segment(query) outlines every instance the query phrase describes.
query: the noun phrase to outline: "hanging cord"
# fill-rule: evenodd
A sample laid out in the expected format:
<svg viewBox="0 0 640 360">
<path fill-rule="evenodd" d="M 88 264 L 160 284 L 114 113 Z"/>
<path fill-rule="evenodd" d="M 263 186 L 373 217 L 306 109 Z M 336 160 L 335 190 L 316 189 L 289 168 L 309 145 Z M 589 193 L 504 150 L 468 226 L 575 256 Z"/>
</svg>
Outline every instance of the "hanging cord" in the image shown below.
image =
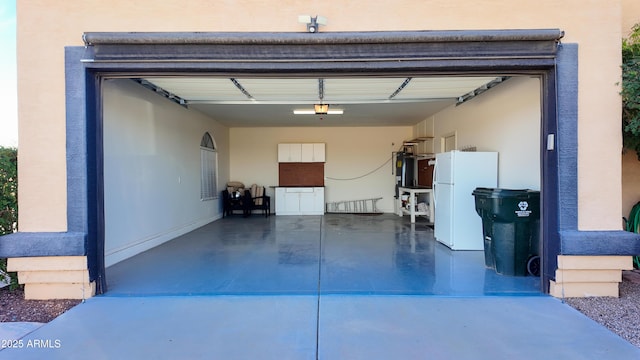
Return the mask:
<svg viewBox="0 0 640 360">
<path fill-rule="evenodd" d="M 632 208 L 630 212 L 629 219 L 623 218 L 625 222 L 626 226 L 626 231 L 638 233 L 640 232 L 640 202 L 637 202 Z M 634 256 L 633 258 L 634 266 L 635 268 L 640 269 L 640 256 Z"/>
<path fill-rule="evenodd" d="M 388 159 L 381 165 L 375 169 L 363 175 L 351 178 L 340 178 L 326 177 L 326 179 L 332 180 L 343 181 L 347 181 L 360 179 L 372 174 L 382 168 L 389 163 L 392 159 L 392 157 Z"/>
</svg>

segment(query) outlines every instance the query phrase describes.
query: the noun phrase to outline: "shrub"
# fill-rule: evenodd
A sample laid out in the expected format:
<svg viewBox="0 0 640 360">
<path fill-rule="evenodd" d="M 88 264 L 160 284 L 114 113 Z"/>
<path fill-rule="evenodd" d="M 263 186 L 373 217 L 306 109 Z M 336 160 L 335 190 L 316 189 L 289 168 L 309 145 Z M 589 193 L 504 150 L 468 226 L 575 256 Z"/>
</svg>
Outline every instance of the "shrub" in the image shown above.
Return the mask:
<svg viewBox="0 0 640 360">
<path fill-rule="evenodd" d="M 0 235 L 12 233 L 17 230 L 18 199 L 17 188 L 18 181 L 17 166 L 17 150 L 13 148 L 0 147 Z"/>
<path fill-rule="evenodd" d="M 623 145 L 625 149 L 635 150 L 640 161 L 640 23 L 634 26 L 630 35 L 627 39 L 623 39 L 622 44 L 622 88 L 621 93 L 623 105 L 622 123 L 623 139 Z"/>
<path fill-rule="evenodd" d="M 13 148 L 0 147 L 0 236 L 17 231 L 18 205 L 17 201 L 18 197 L 17 188 L 18 181 L 17 174 L 17 149 Z M 15 273 L 9 273 L 11 288 L 18 288 L 17 277 Z M 6 259 L 0 259 L 0 271 L 6 274 Z"/>
</svg>

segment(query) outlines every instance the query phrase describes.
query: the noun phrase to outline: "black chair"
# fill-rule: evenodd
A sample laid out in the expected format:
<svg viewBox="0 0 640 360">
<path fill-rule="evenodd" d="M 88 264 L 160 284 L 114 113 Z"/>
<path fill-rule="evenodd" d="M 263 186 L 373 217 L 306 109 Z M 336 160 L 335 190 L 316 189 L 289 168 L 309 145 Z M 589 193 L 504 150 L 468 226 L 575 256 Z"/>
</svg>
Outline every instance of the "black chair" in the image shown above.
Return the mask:
<svg viewBox="0 0 640 360">
<path fill-rule="evenodd" d="M 265 191 L 264 187 L 261 187 L 261 193 L 264 195 L 258 196 L 252 197 L 251 192 L 247 190 L 248 194 L 248 201 L 246 201 L 247 207 L 248 215 L 250 215 L 252 210 L 262 210 L 265 216 L 266 217 L 270 216 L 270 196 L 265 195 Z"/>
<path fill-rule="evenodd" d="M 231 193 L 226 189 L 222 191 L 223 203 L 223 217 L 233 215 L 234 211 L 238 210 L 242 211 L 243 216 L 246 217 L 250 214 L 250 208 L 252 203 L 250 191 L 246 190 L 245 189 L 244 194 L 237 192 Z"/>
</svg>

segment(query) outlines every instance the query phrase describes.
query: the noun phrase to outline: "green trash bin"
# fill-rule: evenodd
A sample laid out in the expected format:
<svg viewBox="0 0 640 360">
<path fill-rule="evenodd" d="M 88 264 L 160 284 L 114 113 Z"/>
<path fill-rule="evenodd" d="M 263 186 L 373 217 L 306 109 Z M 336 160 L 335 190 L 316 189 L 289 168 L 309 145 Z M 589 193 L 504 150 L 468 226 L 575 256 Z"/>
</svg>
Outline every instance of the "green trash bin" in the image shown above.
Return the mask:
<svg viewBox="0 0 640 360">
<path fill-rule="evenodd" d="M 482 224 L 484 247 L 484 258 L 486 267 L 495 270 L 496 266 L 493 251 L 491 245 L 493 234 L 492 208 L 491 210 L 492 202 L 489 198 L 493 191 L 493 189 L 485 188 L 476 188 L 473 193 L 475 200 L 475 209 L 477 213 L 481 218 Z"/>
<path fill-rule="evenodd" d="M 478 188 L 473 192 L 476 197 L 476 210 L 483 219 L 483 231 L 485 238 L 485 264 L 489 258 L 494 262 L 496 272 L 504 275 L 523 276 L 528 274 L 539 275 L 539 230 L 540 208 L 540 191 Z M 489 247 L 490 256 L 486 255 L 487 251 Z"/>
</svg>

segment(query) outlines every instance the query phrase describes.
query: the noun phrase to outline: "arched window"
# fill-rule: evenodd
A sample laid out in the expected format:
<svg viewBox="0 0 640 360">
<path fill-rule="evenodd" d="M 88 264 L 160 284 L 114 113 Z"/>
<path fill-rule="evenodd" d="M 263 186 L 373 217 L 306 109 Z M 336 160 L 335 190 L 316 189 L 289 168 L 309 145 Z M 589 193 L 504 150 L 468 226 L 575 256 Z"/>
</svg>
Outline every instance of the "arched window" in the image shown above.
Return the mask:
<svg viewBox="0 0 640 360">
<path fill-rule="evenodd" d="M 200 144 L 201 162 L 201 199 L 204 200 L 216 199 L 218 197 L 217 182 L 217 152 L 214 146 L 214 143 L 212 138 L 207 131 L 203 136 Z"/>
</svg>

